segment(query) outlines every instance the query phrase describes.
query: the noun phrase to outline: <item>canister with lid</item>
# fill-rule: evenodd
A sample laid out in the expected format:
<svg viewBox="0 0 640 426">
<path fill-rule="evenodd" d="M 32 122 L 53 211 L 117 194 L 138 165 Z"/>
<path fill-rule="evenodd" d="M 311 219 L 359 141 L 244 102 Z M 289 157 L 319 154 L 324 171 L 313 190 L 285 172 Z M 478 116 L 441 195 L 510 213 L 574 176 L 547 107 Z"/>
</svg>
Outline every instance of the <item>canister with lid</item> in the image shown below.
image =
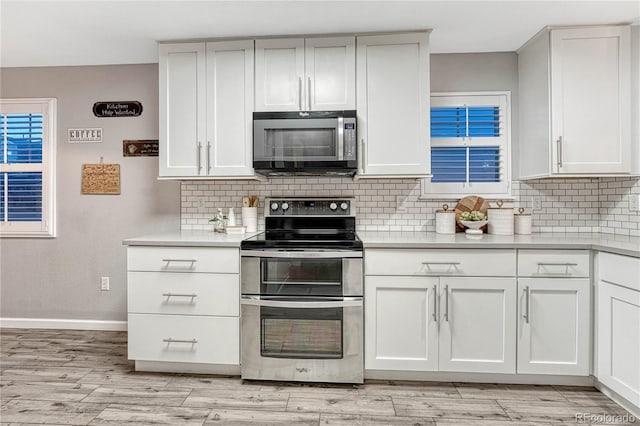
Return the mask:
<svg viewBox="0 0 640 426">
<path fill-rule="evenodd" d="M 436 233 L 443 234 L 455 234 L 456 230 L 456 215 L 454 210 L 449 210 L 449 206 L 443 203 L 442 210 L 436 210 Z"/>
<path fill-rule="evenodd" d="M 488 233 L 498 235 L 513 235 L 514 231 L 514 211 L 510 208 L 502 208 L 503 204 L 503 200 L 497 200 L 497 208 L 489 208 L 487 212 L 488 214 Z"/>
<path fill-rule="evenodd" d="M 530 235 L 532 232 L 532 218 L 531 214 L 526 214 L 524 208 L 520 207 L 517 214 L 515 214 L 515 234 L 526 235 Z"/>
</svg>

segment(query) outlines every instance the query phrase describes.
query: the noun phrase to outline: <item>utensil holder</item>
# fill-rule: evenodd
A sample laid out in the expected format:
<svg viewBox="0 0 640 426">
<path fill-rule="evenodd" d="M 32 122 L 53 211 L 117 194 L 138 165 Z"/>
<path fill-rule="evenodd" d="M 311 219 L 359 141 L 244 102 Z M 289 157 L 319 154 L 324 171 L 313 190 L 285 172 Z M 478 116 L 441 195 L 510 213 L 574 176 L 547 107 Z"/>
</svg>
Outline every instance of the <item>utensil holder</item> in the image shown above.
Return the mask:
<svg viewBox="0 0 640 426">
<path fill-rule="evenodd" d="M 242 219 L 242 223 L 246 228 L 246 232 L 257 232 L 257 207 L 242 207 L 241 214 Z"/>
</svg>

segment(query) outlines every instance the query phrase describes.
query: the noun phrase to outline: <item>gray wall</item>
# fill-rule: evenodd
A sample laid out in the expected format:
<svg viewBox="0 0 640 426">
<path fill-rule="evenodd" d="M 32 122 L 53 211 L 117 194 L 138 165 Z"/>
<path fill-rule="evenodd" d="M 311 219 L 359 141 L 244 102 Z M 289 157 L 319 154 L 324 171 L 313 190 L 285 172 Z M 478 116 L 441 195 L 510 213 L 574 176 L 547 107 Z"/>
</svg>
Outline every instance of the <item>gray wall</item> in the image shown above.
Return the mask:
<svg viewBox="0 0 640 426">
<path fill-rule="evenodd" d="M 518 58 L 516 52 L 504 52 L 500 53 L 446 54 L 439 54 L 431 55 L 431 92 L 468 91 L 511 91 L 511 139 L 512 177 L 518 175 L 517 170 L 518 124 Z"/>
<path fill-rule="evenodd" d="M 38 68 L 5 68 L 0 71 L 0 96 L 4 98 L 21 97 L 57 97 L 57 237 L 52 239 L 0 239 L 0 317 L 113 320 L 126 320 L 126 255 L 122 240 L 133 236 L 178 228 L 180 203 L 179 182 L 157 181 L 158 167 L 157 157 L 122 157 L 122 139 L 158 139 L 158 64 L 142 65 Z M 100 156 L 107 163 L 119 163 L 121 167 L 121 195 L 80 195 L 81 164 L 100 162 Z M 95 101 L 121 101 L 138 100 L 144 105 L 141 117 L 115 118 L 95 118 L 91 110 Z M 83 144 L 68 144 L 65 131 L 71 127 L 103 127 L 103 143 Z M 111 276 L 111 291 L 100 292 L 100 276 Z"/>
</svg>

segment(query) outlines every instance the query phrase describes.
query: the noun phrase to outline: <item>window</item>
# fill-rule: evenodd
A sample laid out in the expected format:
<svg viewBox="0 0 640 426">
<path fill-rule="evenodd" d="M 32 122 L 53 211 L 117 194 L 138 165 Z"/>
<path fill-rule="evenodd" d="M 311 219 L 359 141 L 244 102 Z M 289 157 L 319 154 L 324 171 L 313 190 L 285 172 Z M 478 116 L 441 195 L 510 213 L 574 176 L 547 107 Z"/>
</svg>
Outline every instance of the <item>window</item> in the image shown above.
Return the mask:
<svg viewBox="0 0 640 426">
<path fill-rule="evenodd" d="M 55 99 L 0 99 L 0 236 L 9 237 L 48 237 L 55 236 L 54 216 L 55 206 L 55 111 L 56 103 Z"/>
<path fill-rule="evenodd" d="M 510 164 L 510 92 L 471 92 L 467 93 L 433 93 L 431 99 L 431 165 L 432 177 L 422 180 L 422 198 L 459 198 L 465 195 L 480 195 L 490 198 L 505 198 L 510 196 L 511 169 Z"/>
</svg>

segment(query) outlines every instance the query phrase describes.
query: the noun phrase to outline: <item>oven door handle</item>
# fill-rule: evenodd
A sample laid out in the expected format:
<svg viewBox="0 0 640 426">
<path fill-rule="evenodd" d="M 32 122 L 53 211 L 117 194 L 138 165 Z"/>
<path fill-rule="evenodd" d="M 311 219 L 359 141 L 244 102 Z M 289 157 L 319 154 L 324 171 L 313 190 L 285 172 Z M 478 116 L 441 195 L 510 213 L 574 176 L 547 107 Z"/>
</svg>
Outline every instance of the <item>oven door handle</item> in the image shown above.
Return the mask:
<svg viewBox="0 0 640 426">
<path fill-rule="evenodd" d="M 240 301 L 241 305 L 247 305 L 282 308 L 332 308 L 355 307 L 363 307 L 363 301 L 362 297 L 345 297 L 340 300 L 314 301 L 304 302 L 306 301 L 295 301 L 271 300 L 261 299 L 260 296 L 242 296 Z"/>
<path fill-rule="evenodd" d="M 363 258 L 363 251 L 289 251 L 267 250 L 241 250 L 241 257 L 290 258 L 297 259 L 320 258 Z"/>
</svg>

